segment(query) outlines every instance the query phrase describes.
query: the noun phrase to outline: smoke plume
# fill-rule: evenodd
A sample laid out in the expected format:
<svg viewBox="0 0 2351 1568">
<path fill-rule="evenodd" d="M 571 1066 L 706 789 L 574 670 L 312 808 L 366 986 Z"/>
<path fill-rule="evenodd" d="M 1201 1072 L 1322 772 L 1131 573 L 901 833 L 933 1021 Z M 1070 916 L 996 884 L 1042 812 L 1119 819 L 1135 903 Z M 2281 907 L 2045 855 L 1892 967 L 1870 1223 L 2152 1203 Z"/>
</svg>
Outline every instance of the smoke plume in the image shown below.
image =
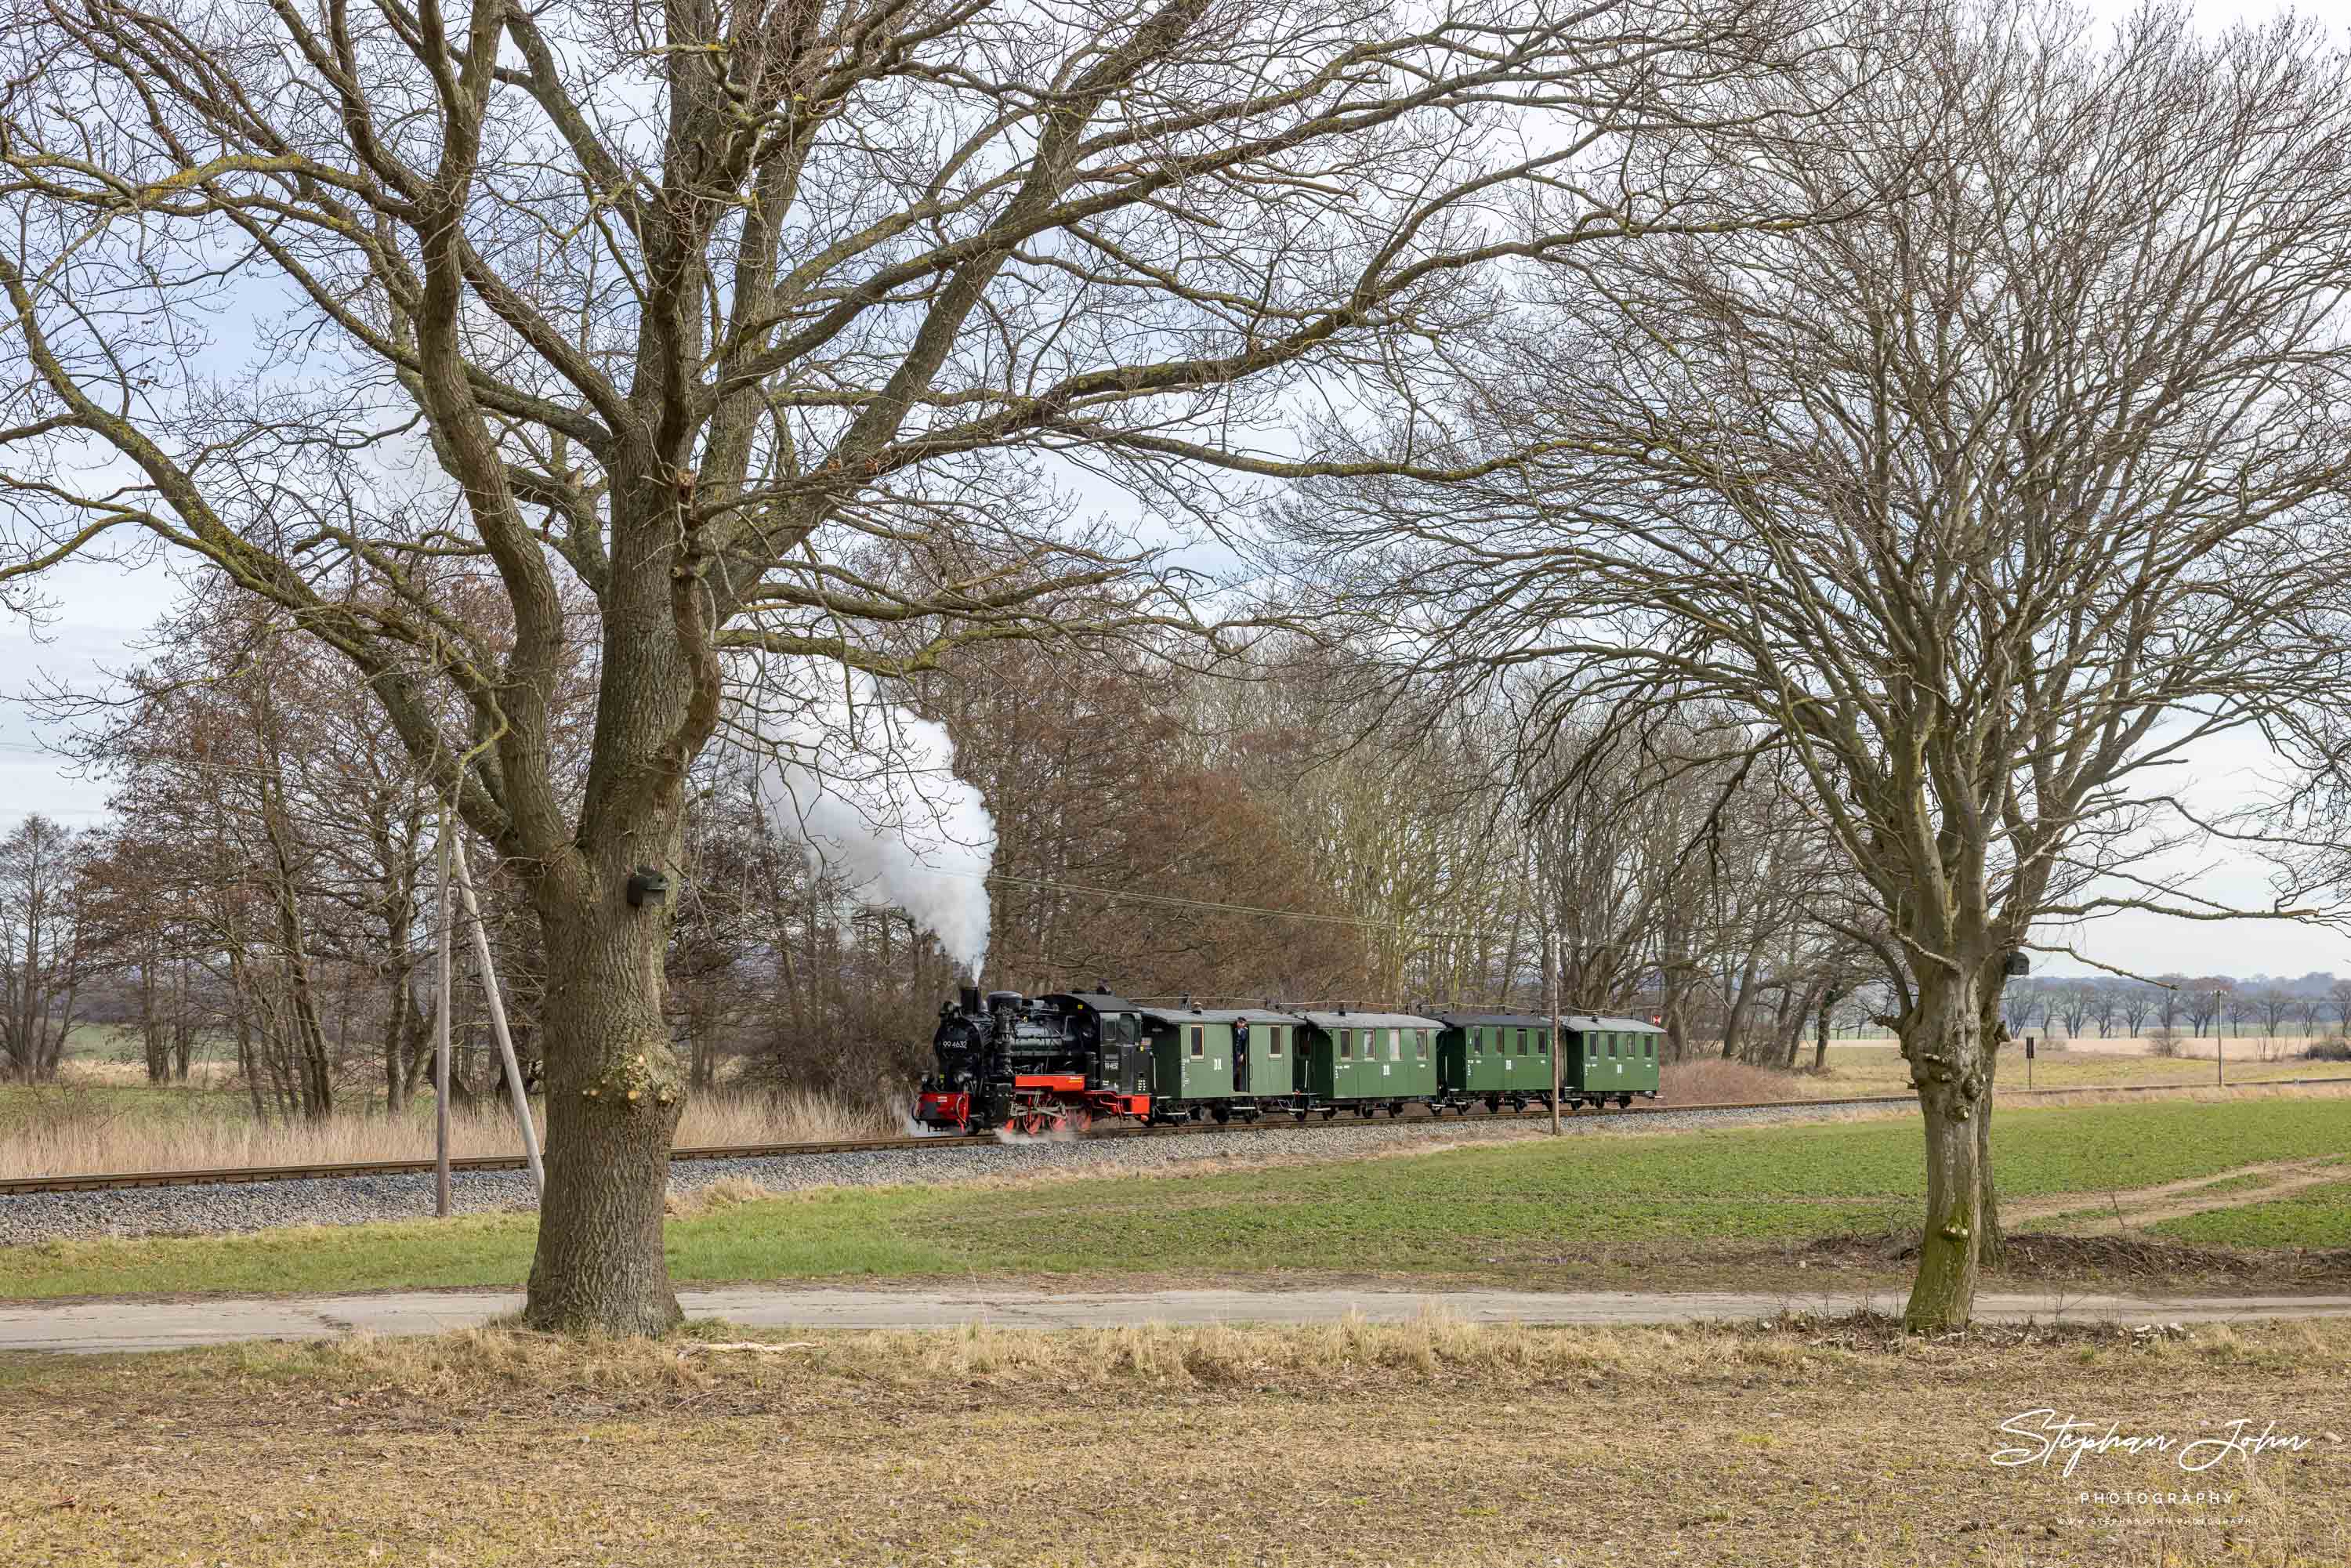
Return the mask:
<svg viewBox="0 0 2351 1568">
<path fill-rule="evenodd" d="M 986 882 L 996 842 L 995 824 L 977 789 L 954 774 L 955 747 L 944 727 L 879 700 L 867 690 L 813 704 L 785 722 L 769 718 L 759 725 L 768 753 L 758 771 L 761 800 L 771 815 L 803 837 L 813 870 L 840 876 L 872 903 L 900 907 L 936 937 L 952 959 L 976 975 L 988 945 L 989 906 Z"/>
</svg>

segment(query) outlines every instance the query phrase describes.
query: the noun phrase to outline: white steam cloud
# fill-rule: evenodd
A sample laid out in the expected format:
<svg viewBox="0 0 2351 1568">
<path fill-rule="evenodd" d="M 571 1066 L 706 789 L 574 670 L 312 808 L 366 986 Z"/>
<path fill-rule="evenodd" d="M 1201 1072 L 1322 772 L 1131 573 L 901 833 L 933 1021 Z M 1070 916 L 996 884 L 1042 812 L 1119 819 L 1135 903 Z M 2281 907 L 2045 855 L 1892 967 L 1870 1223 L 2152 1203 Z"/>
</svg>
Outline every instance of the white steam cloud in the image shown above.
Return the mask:
<svg viewBox="0 0 2351 1568">
<path fill-rule="evenodd" d="M 778 822 L 804 838 L 812 868 L 841 876 L 872 903 L 900 907 L 936 937 L 952 959 L 977 974 L 990 936 L 987 882 L 996 843 L 996 826 L 977 789 L 954 774 L 955 747 L 945 727 L 877 699 L 867 686 L 808 705 L 789 720 L 764 719 L 758 727 L 765 751 L 758 775 L 762 803 Z"/>
</svg>

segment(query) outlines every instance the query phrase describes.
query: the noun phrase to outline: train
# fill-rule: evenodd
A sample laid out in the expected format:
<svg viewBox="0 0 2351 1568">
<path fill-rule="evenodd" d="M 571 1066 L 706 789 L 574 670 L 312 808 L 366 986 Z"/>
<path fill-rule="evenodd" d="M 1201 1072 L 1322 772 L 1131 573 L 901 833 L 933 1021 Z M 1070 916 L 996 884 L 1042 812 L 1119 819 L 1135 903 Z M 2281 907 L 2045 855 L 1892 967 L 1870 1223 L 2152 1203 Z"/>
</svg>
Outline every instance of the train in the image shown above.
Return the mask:
<svg viewBox="0 0 2351 1568">
<path fill-rule="evenodd" d="M 942 1007 L 932 1043 L 936 1068 L 919 1085 L 913 1119 L 931 1132 L 1052 1134 L 1103 1123 L 1253 1122 L 1269 1117 L 1398 1116 L 1416 1104 L 1438 1116 L 1547 1108 L 1553 1103 L 1552 1021 L 1547 1017 L 1499 1011 L 1395 1012 L 1310 1009 L 1140 1005 L 1103 989 L 1033 996 L 967 987 Z M 1560 1108 L 1629 1108 L 1636 1098 L 1657 1099 L 1661 1027 L 1641 1019 L 1582 1013 L 1561 1018 Z"/>
</svg>

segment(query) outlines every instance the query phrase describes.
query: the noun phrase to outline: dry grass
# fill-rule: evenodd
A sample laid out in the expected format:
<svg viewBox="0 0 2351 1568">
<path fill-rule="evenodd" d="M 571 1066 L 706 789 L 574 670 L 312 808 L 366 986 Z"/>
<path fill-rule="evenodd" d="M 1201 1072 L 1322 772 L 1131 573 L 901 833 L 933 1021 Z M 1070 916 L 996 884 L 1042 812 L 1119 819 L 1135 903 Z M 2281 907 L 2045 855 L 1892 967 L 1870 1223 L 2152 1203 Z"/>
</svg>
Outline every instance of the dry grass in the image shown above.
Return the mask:
<svg viewBox="0 0 2351 1568">
<path fill-rule="evenodd" d="M 2018 1102 L 2019 1108 L 2053 1108 L 2147 1103 L 2158 1101 L 2185 1101 L 2200 1103 L 2240 1103 L 2247 1101 L 2329 1099 L 2351 1096 L 2351 1076 L 2339 1082 L 2294 1085 L 2232 1082 L 2225 1089 L 2210 1086 L 2169 1086 L 2144 1092 L 2130 1092 L 2124 1089 L 2090 1087 L 2034 1093 L 2031 1099 Z"/>
<path fill-rule="evenodd" d="M 195 1091 L 167 1089 L 108 1091 L 70 1082 L 12 1093 L 0 1103 L 0 1176 L 256 1166 L 433 1157 L 434 1133 L 429 1103 L 403 1118 L 348 1115 L 319 1123 L 260 1123 Z M 677 1137 L 682 1147 L 884 1136 L 904 1130 L 896 1114 L 827 1095 L 793 1093 L 772 1096 L 701 1096 L 689 1100 Z M 452 1151 L 458 1156 L 519 1153 L 520 1142 L 510 1114 L 501 1109 L 457 1112 L 453 1117 Z"/>
<path fill-rule="evenodd" d="M 772 1199 L 780 1195 L 750 1176 L 729 1175 L 709 1184 L 683 1192 L 673 1189 L 664 1194 L 664 1213 L 672 1219 L 695 1218 L 742 1204 Z"/>
<path fill-rule="evenodd" d="M 1873 1322 L 1672 1329 L 1533 1329 L 1432 1318 L 1412 1324 L 1123 1329 L 1055 1335 L 981 1328 L 925 1334 L 789 1334 L 803 1347 L 768 1354 L 700 1348 L 746 1331 L 709 1324 L 697 1340 L 576 1344 L 495 1329 L 434 1339 L 235 1347 L 183 1355 L 22 1362 L 1 1368 L 0 1561 L 28 1565 L 165 1561 L 300 1563 L 1526 1563 L 1641 1560 L 1722 1564 L 2105 1563 L 2336 1564 L 2351 1518 L 2339 1389 L 2351 1353 L 2351 1325 L 2281 1324 L 2158 1333 L 2027 1330 L 1922 1343 Z M 2166 1456 L 2096 1455 L 2075 1475 L 1989 1464 L 2001 1421 L 2036 1406 L 2162 1433 L 2247 1415 L 2315 1444 L 2187 1477 Z M 2191 1484 L 2233 1494 L 2224 1507 L 2081 1506 L 2083 1488 L 2176 1490 Z M 235 1454 L 234 1465 L 189 1462 L 190 1454 Z"/>
<path fill-rule="evenodd" d="M 2255 1024 L 2249 1033 L 2244 1026 L 2230 1026 L 2232 1032 L 2217 1042 L 2231 1065 L 2290 1062 L 2314 1044 L 2343 1039 L 2337 1031 L 2281 1033 L 2273 1038 L 2264 1035 Z M 2100 1037 L 2093 1033 L 2070 1038 L 2037 1023 L 2017 1032 L 2035 1039 L 2043 1051 L 2059 1054 L 2152 1056 L 2153 1025 L 2141 1034 Z M 2210 1033 L 2189 1035 L 2184 1024 L 2174 1029 L 2178 1059 L 2212 1061 L 2217 1043 Z M 1855 1037 L 1833 1040 L 1829 1050 L 1833 1062 L 1839 1050 L 1894 1050 L 1897 1042 L 1887 1037 Z M 1808 1059 L 1811 1049 L 1809 1038 L 1804 1049 Z"/>
<path fill-rule="evenodd" d="M 1823 1092 L 1804 1076 L 1718 1058 L 1704 1058 L 1660 1066 L 1660 1098 L 1668 1104 L 1735 1103 L 1801 1098 Z"/>
</svg>

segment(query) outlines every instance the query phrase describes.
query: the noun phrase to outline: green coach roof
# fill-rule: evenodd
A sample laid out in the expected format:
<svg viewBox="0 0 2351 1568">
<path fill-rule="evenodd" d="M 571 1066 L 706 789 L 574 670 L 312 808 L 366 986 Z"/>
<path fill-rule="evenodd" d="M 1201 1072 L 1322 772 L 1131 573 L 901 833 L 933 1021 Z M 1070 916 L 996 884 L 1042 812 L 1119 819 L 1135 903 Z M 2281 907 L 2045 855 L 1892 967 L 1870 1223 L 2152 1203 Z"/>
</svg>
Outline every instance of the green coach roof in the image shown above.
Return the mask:
<svg viewBox="0 0 2351 1568">
<path fill-rule="evenodd" d="M 1562 1014 L 1562 1028 L 1571 1030 L 1600 1030 L 1664 1035 L 1666 1030 L 1645 1019 L 1590 1014 Z"/>
<path fill-rule="evenodd" d="M 1426 1016 L 1403 1013 L 1317 1011 L 1304 1011 L 1297 1016 L 1324 1030 L 1349 1028 L 1443 1028 L 1438 1019 Z"/>
<path fill-rule="evenodd" d="M 1441 1012 L 1431 1015 L 1449 1029 L 1475 1027 L 1519 1027 L 1550 1029 L 1552 1021 L 1548 1016 L 1504 1013 L 1468 1013 Z M 1573 1025 L 1573 1017 L 1562 1021 Z"/>
<path fill-rule="evenodd" d="M 1218 1023 L 1252 1023 L 1295 1024 L 1302 1020 L 1301 1015 L 1266 1009 L 1230 1009 L 1162 1007 L 1143 1007 L 1138 1009 L 1145 1018 L 1163 1022 L 1180 1022 L 1186 1020 Z"/>
</svg>

